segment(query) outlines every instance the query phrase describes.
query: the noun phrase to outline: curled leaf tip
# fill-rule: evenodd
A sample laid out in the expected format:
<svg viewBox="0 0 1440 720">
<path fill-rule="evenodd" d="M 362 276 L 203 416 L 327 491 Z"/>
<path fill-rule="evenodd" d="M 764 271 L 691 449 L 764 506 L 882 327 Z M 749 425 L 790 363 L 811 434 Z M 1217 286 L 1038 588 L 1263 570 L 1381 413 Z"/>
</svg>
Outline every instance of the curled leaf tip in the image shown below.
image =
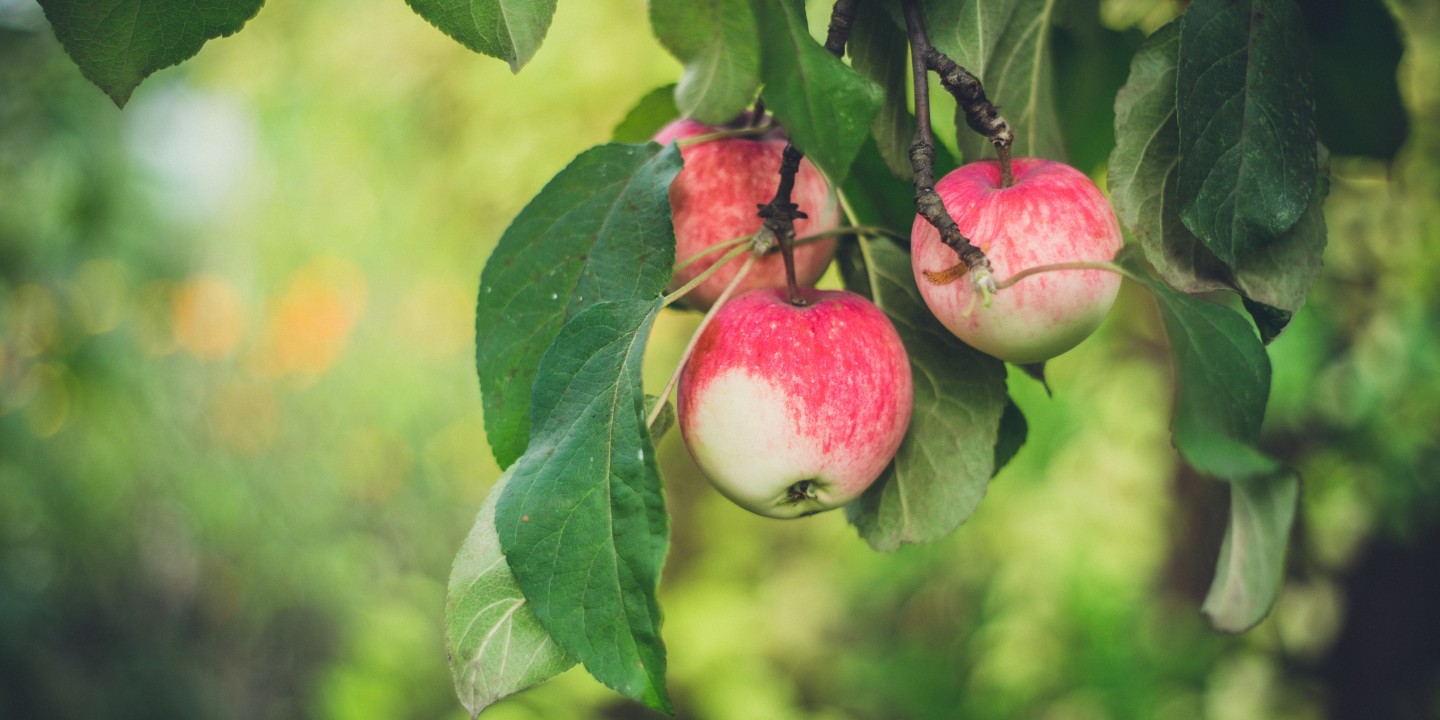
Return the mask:
<svg viewBox="0 0 1440 720">
<path fill-rule="evenodd" d="M 969 269 L 963 261 L 953 266 L 938 272 L 927 271 L 922 271 L 923 276 L 928 283 L 932 285 L 939 286 L 947 285 L 954 282 L 965 275 Z"/>
</svg>

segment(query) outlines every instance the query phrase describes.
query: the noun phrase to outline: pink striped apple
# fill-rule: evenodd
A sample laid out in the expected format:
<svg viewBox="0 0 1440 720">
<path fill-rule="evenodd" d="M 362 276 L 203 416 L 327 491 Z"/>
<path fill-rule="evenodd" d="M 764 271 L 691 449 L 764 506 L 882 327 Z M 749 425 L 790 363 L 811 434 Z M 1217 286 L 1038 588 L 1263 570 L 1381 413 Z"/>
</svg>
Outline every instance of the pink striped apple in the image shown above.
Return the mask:
<svg viewBox="0 0 1440 720">
<path fill-rule="evenodd" d="M 1018 158 L 1013 163 L 1014 185 L 1002 189 L 998 161 L 975 162 L 948 173 L 935 188 L 964 236 L 986 253 L 998 281 L 1030 268 L 1060 263 L 1112 260 L 1123 241 L 1115 214 L 1101 191 L 1082 173 L 1061 163 L 1035 158 Z M 1106 316 L 1118 293 L 1121 277 L 1112 271 L 1092 269 L 1059 270 L 1037 273 L 997 292 L 987 308 L 967 278 L 941 285 L 930 283 L 923 273 L 943 271 L 957 264 L 956 252 L 941 242 L 937 231 L 918 215 L 912 229 L 912 261 L 916 282 L 930 310 L 951 332 L 968 344 L 995 357 L 1018 364 L 1042 362 L 1069 350 L 1091 334 Z"/>
<path fill-rule="evenodd" d="M 785 289 L 761 289 L 733 299 L 720 308 L 700 336 L 682 372 L 678 397 L 678 423 L 693 459 L 721 493 L 744 508 L 769 517 L 792 518 L 839 507 L 858 497 L 877 479 L 895 454 L 908 427 L 912 403 L 912 379 L 907 354 L 892 324 L 878 308 L 857 293 L 803 289 L 804 306 L 790 305 Z"/>
<path fill-rule="evenodd" d="M 772 200 L 779 183 L 779 170 L 786 136 L 776 129 L 762 136 L 729 138 L 684 145 L 680 150 L 685 165 L 670 187 L 670 199 L 677 244 L 676 257 L 679 262 L 725 240 L 753 234 L 763 224 L 757 215 L 757 206 Z M 836 196 L 823 176 L 807 159 L 801 161 L 791 198 L 808 217 L 795 222 L 796 238 L 831 230 L 840 225 L 840 213 Z M 813 287 L 834 256 L 836 240 L 832 238 L 802 245 L 794 249 L 798 283 Z M 701 311 L 709 309 L 743 264 L 744 256 L 737 257 L 687 294 L 682 302 Z M 776 253 L 759 259 L 734 292 L 786 285 L 782 258 Z M 725 130 L 690 120 L 678 120 L 666 126 L 653 139 L 662 144 Z M 675 272 L 669 290 L 673 292 L 708 268 L 725 253 L 720 251 Z"/>
</svg>

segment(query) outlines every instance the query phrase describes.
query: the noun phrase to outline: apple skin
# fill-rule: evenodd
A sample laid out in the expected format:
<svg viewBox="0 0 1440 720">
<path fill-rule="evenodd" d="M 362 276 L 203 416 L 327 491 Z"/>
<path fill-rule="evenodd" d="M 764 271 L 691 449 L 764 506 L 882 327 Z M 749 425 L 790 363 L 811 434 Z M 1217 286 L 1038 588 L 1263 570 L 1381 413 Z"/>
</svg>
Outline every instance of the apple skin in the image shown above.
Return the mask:
<svg viewBox="0 0 1440 720">
<path fill-rule="evenodd" d="M 670 187 L 670 200 L 677 244 L 676 263 L 725 240 L 753 234 L 763 223 L 757 215 L 757 206 L 771 201 L 779 184 L 779 168 L 787 137 L 777 129 L 757 138 L 731 138 L 682 146 L 683 168 Z M 801 160 L 791 198 L 808 217 L 794 222 L 797 239 L 839 227 L 841 218 L 837 197 L 819 171 L 807 160 Z M 835 252 L 836 240 L 831 238 L 795 247 L 796 280 L 802 285 L 813 286 L 828 266 Z M 698 310 L 708 310 L 743 265 L 746 256 L 740 255 L 688 293 L 681 302 Z M 785 286 L 783 259 L 777 253 L 759 259 L 735 290 L 735 295 L 752 289 Z M 661 144 L 724 130 L 688 119 L 667 124 L 653 139 Z M 722 250 L 675 272 L 668 290 L 672 292 L 693 279 L 724 255 Z"/>
<path fill-rule="evenodd" d="M 908 428 L 913 400 L 911 370 L 906 352 L 890 320 L 868 300 L 851 292 L 802 289 L 807 305 L 791 306 L 784 289 L 759 289 L 733 299 L 718 309 L 699 339 L 681 374 L 678 397 L 678 421 L 685 443 L 695 461 L 719 491 L 740 506 L 766 517 L 791 518 L 836 508 L 856 499 L 878 478 L 896 452 Z M 790 491 L 808 480 L 809 497 L 796 497 Z"/>
<path fill-rule="evenodd" d="M 986 253 L 999 282 L 1027 268 L 1064 262 L 1112 260 L 1123 241 L 1116 215 L 1100 190 L 1084 174 L 1064 164 L 1037 158 L 1016 158 L 1013 163 L 1014 184 L 1001 189 L 999 161 L 976 162 L 952 171 L 937 183 L 936 190 L 964 236 Z M 1042 362 L 1071 349 L 1096 330 L 1113 304 L 1120 286 L 1120 275 L 1106 270 L 1067 270 L 1038 273 L 996 293 L 986 308 L 966 276 L 946 285 L 932 285 L 921 273 L 942 271 L 958 263 L 955 252 L 941 242 L 937 231 L 918 214 L 912 229 L 912 261 L 916 282 L 930 310 L 952 333 L 974 348 L 1018 365 Z"/>
</svg>

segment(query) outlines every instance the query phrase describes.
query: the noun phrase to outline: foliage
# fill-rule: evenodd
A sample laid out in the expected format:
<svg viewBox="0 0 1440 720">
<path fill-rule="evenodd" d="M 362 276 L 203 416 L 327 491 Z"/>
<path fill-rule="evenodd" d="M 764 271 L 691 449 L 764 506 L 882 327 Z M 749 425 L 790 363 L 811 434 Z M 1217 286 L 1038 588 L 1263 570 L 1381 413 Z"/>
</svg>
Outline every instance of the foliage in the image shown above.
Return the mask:
<svg viewBox="0 0 1440 720">
<path fill-rule="evenodd" d="M 1424 486 L 1418 458 L 1434 458 L 1434 440 L 1414 428 L 1433 427 L 1423 391 L 1435 365 L 1433 294 L 1421 280 L 1432 263 L 1422 244 L 1391 247 L 1376 257 L 1344 248 L 1329 272 L 1344 281 L 1326 284 L 1318 258 L 1325 249 L 1325 231 L 1362 229 L 1368 238 L 1433 239 L 1424 162 L 1426 135 L 1417 136 L 1405 157 L 1410 158 L 1404 188 L 1343 159 L 1331 162 L 1313 141 L 1255 145 L 1280 157 L 1314 157 L 1314 173 L 1276 183 L 1263 182 L 1245 201 L 1285 205 L 1281 214 L 1259 212 L 1282 227 L 1253 226 L 1254 208 L 1241 208 L 1222 227 L 1194 226 L 1190 216 L 1212 217 L 1219 192 L 1202 184 L 1193 193 L 1186 181 L 1186 159 L 1227 147 L 1185 128 L 1213 125 L 1201 119 L 1216 103 L 1195 103 L 1175 92 L 1188 70 L 1213 63 L 1234 34 L 1215 39 L 1188 28 L 1192 19 L 1220 4 L 1195 2 L 1182 20 L 1161 29 L 1136 54 L 1129 82 L 1116 101 L 1116 147 L 1108 168 L 1116 208 L 1161 281 L 1150 279 L 1136 252 L 1127 267 L 1142 281 L 1128 290 L 1127 318 L 1108 329 L 1089 358 L 1058 362 L 1049 375 L 1061 396 L 1051 402 L 1038 397 L 1036 386 L 1022 376 L 1003 393 L 1004 369 L 927 325 L 918 315 L 902 249 L 873 237 L 846 240 L 845 282 L 872 295 L 900 325 L 917 367 L 933 377 L 932 403 L 917 403 L 917 428 L 882 484 L 850 512 L 858 530 L 875 548 L 894 549 L 902 543 L 935 542 L 967 520 L 964 555 L 948 556 L 944 542 L 906 555 L 866 558 L 844 553 L 819 564 L 789 560 L 753 539 L 726 551 L 727 562 L 765 565 L 754 573 L 787 572 L 841 589 L 844 606 L 794 624 L 818 636 L 855 639 L 856 651 L 886 654 L 886 641 L 861 629 L 847 629 L 835 618 L 850 612 L 897 622 L 908 657 L 869 685 L 857 658 L 845 658 L 835 678 L 814 677 L 800 666 L 835 654 L 833 642 L 807 649 L 803 643 L 759 639 L 730 658 L 762 657 L 763 669 L 794 677 L 807 694 L 823 689 L 871 708 L 856 715 L 893 716 L 894 707 L 922 717 L 926 707 L 962 707 L 945 695 L 951 683 L 922 671 L 936 635 L 954 638 L 966 657 L 946 667 L 961 668 L 975 683 L 963 705 L 971 712 L 998 716 L 1064 711 L 1078 706 L 1047 705 L 1046 693 L 1089 685 L 1113 713 L 1146 716 L 1165 706 L 1166 698 L 1125 689 L 1115 678 L 1091 676 L 1073 685 L 1005 653 L 1003 647 L 1034 647 L 1047 622 L 1059 623 L 1032 595 L 1051 593 L 1084 627 L 1067 625 L 1073 634 L 1043 646 L 1069 659 L 1070 666 L 1096 668 L 1128 666 L 1128 661 L 1093 657 L 1110 639 L 1103 634 L 1133 630 L 1122 607 L 1142 607 L 1151 622 L 1171 622 L 1174 619 L 1134 595 L 1108 597 L 1085 586 L 1117 590 L 1155 581 L 1156 558 L 1132 563 L 1131 576 L 1083 554 L 1067 557 L 1053 545 L 1079 540 L 1134 561 L 1138 550 L 1121 548 L 1142 536 L 1152 548 L 1167 546 L 1162 524 L 1121 540 L 1093 526 L 1075 530 L 1083 520 L 1060 521 L 1037 546 L 1008 556 L 995 548 L 1020 548 L 1029 538 L 1018 538 L 1003 523 L 1022 523 L 1027 513 L 1045 513 L 1035 479 L 1058 453 L 1053 484 L 1075 481 L 1060 466 L 1082 453 L 1083 443 L 1069 443 L 1062 428 L 1091 443 L 1109 442 L 1102 430 L 1123 427 L 1107 418 L 1125 417 L 1133 429 L 1158 418 L 1141 410 L 1106 410 L 1098 394 L 1086 394 L 1081 369 L 1108 375 L 1101 356 L 1110 360 L 1128 356 L 1127 348 L 1146 347 L 1147 338 L 1163 326 L 1174 355 L 1176 413 L 1171 424 L 1178 453 L 1197 470 L 1229 481 L 1231 515 L 1210 597 L 1204 603 L 1215 626 L 1237 632 L 1258 622 L 1278 599 L 1283 608 L 1290 596 L 1279 594 L 1295 512 L 1331 512 L 1311 519 L 1296 535 L 1306 537 L 1348 521 L 1336 520 L 1338 508 L 1352 502 L 1392 521 L 1398 534 L 1424 523 Z M 664 189 L 679 166 L 677 153 L 656 146 L 603 145 L 583 153 L 519 212 L 484 271 L 477 328 L 486 435 L 500 465 L 511 469 L 505 492 L 492 489 L 491 502 L 500 499 L 501 533 L 486 535 L 484 509 L 461 555 L 452 583 L 479 569 L 463 562 L 476 543 L 515 573 L 515 582 L 471 585 L 478 594 L 461 594 L 453 586 L 447 624 L 456 631 L 477 622 L 554 651 L 552 661 L 507 677 L 507 667 L 526 647 L 515 644 L 515 656 L 495 656 L 493 645 L 471 645 L 451 662 L 499 663 L 498 685 L 456 676 L 469 710 L 554 674 L 566 667 L 566 655 L 585 663 L 587 671 L 652 706 L 666 707 L 664 646 L 659 635 L 659 601 L 666 599 L 672 622 L 664 629 L 670 647 L 706 646 L 695 638 L 709 637 L 685 619 L 711 607 L 712 617 L 734 618 L 738 610 L 715 607 L 765 605 L 785 596 L 780 579 L 755 583 L 754 595 L 699 578 L 693 567 L 696 542 L 709 549 L 724 545 L 728 535 L 665 518 L 695 518 L 694 497 L 682 490 L 685 472 L 666 470 L 670 503 L 662 502 L 658 479 L 665 447 L 657 446 L 641 423 L 646 414 L 639 354 L 652 334 L 657 347 L 684 322 L 655 312 L 673 258 L 665 255 L 669 243 Z M 904 50 L 894 19 L 869 11 L 870 24 L 852 40 L 850 67 L 823 53 L 799 2 L 741 3 L 735 13 L 720 13 L 723 3 L 651 7 L 651 23 L 664 46 L 677 56 L 681 83 L 672 91 L 660 89 L 636 110 L 616 138 L 631 143 L 644 138 L 672 107 L 689 114 L 732 115 L 752 100 L 759 81 L 766 101 L 794 137 L 835 179 L 851 175 L 845 186 L 858 219 L 904 231 L 909 191 L 892 171 L 903 170 L 908 119 L 904 63 L 894 63 L 896 48 Z M 59 428 L 67 426 L 56 398 L 82 384 L 88 394 L 101 385 L 148 387 L 143 371 L 154 359 L 137 361 L 101 382 L 86 363 L 111 353 L 143 354 L 145 313 L 127 311 L 124 338 L 30 332 L 46 325 L 43 297 L 68 297 L 58 288 L 37 294 L 34 268 L 39 232 L 28 227 L 14 236 L 23 243 L 7 247 L 5 352 L 0 359 L 6 389 L 28 388 L 7 398 L 3 410 L 8 474 L 51 468 L 69 476 L 105 466 L 99 458 L 115 457 L 102 438 L 138 423 L 123 416 L 68 437 L 96 459 L 78 467 L 45 438 L 66 437 Z M 1060 155 L 1063 116 L 1055 111 L 1051 76 L 1056 50 L 1049 43 L 1058 31 L 1053 3 L 928 3 L 937 47 L 969 60 L 1021 132 L 1021 140 L 1046 154 Z M 514 70 L 535 57 L 554 3 L 410 3 L 436 25 L 474 49 L 508 60 Z M 128 68 L 111 67 L 84 45 L 116 28 L 89 29 L 66 38 L 79 19 L 45 2 L 47 14 L 75 62 L 122 103 L 142 76 L 196 52 L 162 46 L 158 57 Z M 703 673 L 677 656 L 669 661 L 677 702 L 723 715 L 719 700 L 706 700 L 723 687 L 753 689 L 770 707 L 789 707 L 793 715 L 805 704 L 797 699 L 767 695 L 763 679 L 741 674 L 700 682 Z M 1220 661 L 1221 647 L 1264 651 L 1257 645 L 1219 644 L 1183 624 L 1172 637 L 1174 651 L 1155 670 L 1157 681 L 1193 687 Z M 304 360 L 275 361 L 268 371 L 295 385 L 299 404 L 316 419 L 329 417 L 323 408 L 363 406 L 364 401 L 323 386 L 302 396 L 315 381 Z M 161 258 L 138 275 L 137 287 L 194 260 L 169 256 L 138 240 L 156 221 L 130 218 L 120 222 L 90 219 L 94 227 L 110 227 L 111 247 L 123 236 L 136 256 Z M 1256 59 L 1236 74 L 1249 107 L 1293 106 L 1269 94 L 1303 92 L 1304 81 L 1267 84 L 1275 57 Z M 358 679 L 392 672 L 354 647 L 338 650 L 325 636 L 314 640 L 317 652 L 352 658 L 349 670 L 328 676 L 335 697 L 365 685 Z M 394 439 L 363 434 L 350 438 L 342 429 L 325 432 L 323 422 L 308 422 L 321 446 L 365 448 L 364 458 L 384 458 Z M 501 35 L 465 41 L 467 17 L 486 17 L 487 9 L 519 8 L 531 14 Z M 348 271 L 327 266 L 315 275 L 329 294 L 297 294 L 310 308 L 329 297 L 345 322 Z M 287 481 L 234 492 L 259 492 L 240 504 L 265 506 L 301 486 L 303 469 L 272 463 Z M 202 463 L 211 477 L 239 479 L 236 463 L 205 449 L 203 440 L 173 458 L 175 462 Z M 343 599 L 346 610 L 322 632 L 364 638 L 364 619 L 375 608 L 357 597 Z M 823 542 L 842 542 L 812 522 L 801 529 L 765 530 L 807 553 L 826 553 Z M 311 589 L 274 591 L 277 605 L 324 585 L 356 585 L 355 578 L 297 571 L 284 584 Z M 530 193 L 562 162 L 549 156 L 518 165 L 502 182 L 526 185 Z M 893 511 L 895 488 L 912 483 L 918 492 L 957 500 L 924 503 L 925 517 Z M 1132 358 L 1124 377 L 1150 390 L 1128 397 L 1138 406 L 1163 394 L 1163 379 Z M 1144 471 L 1136 474 L 1149 480 L 1152 496 L 1163 497 L 1171 459 L 1157 451 L 1151 461 L 1135 460 Z M 449 511 L 450 525 L 461 528 L 478 502 L 473 475 L 448 497 L 464 512 Z M 1257 322 L 1259 339 L 1240 313 L 1184 293 L 1232 290 Z M 435 522 L 418 511 L 411 520 L 373 522 L 387 537 L 413 537 Z M 1318 552 L 1344 557 L 1335 540 L 1304 540 L 1291 552 L 1291 572 Z M 1267 431 L 1303 436 L 1319 426 L 1328 437 L 1339 438 L 1333 445 L 1284 442 L 1261 449 Z M 113 483 L 122 475 L 139 476 L 165 466 L 136 455 L 102 473 Z M 1037 586 L 1019 568 L 1037 553 L 1052 552 L 1038 567 L 1072 569 Z M 605 583 L 556 582 L 553 567 L 603 568 Z M 1376 277 L 1396 278 L 1393 287 L 1358 308 L 1348 300 L 1355 284 L 1377 286 Z M 706 19 L 723 22 L 754 11 L 753 37 L 742 22 L 715 32 L 678 37 Z M 674 598 L 656 592 L 662 562 L 668 545 L 674 547 L 670 571 L 691 573 L 676 580 Z M 235 411 L 236 425 L 247 428 L 245 412 L 276 392 L 250 385 L 231 393 L 254 402 Z M 208 335 L 180 335 L 182 357 L 205 363 Z M 346 514 L 338 509 L 301 521 L 308 530 L 280 531 L 302 543 L 304 531 L 320 536 L 324 523 Z M 95 270 L 72 276 L 73 255 L 55 264 L 57 282 L 86 287 Z M 222 296 L 202 281 L 165 291 L 178 304 L 185 298 Z M 1012 468 L 985 504 L 986 512 L 970 517 L 991 479 L 1012 455 Z M 313 568 L 333 555 L 358 560 L 375 547 L 340 549 L 306 556 Z M 219 511 L 181 524 L 200 529 L 217 522 L 250 523 Z M 384 495 L 387 505 L 420 508 L 423 491 Z M 511 615 L 512 624 L 488 614 L 494 607 L 534 608 L 535 618 Z M 1094 483 L 1127 476 L 1133 469 L 1097 464 Z M 379 624 L 392 630 L 415 620 L 393 606 Z M 227 366 L 187 375 L 202 384 L 222 382 Z M 972 159 L 985 148 L 962 130 L 957 147 Z M 204 538 L 202 541 L 243 555 L 244 539 Z M 301 499 L 319 507 L 334 504 L 335 496 L 299 489 Z M 84 504 L 79 493 L 62 501 L 58 490 L 38 503 L 57 507 Z M 1199 514 L 1194 508 L 1164 505 L 1153 514 L 1158 518 Z M 856 580 L 838 585 L 840 559 L 858 565 Z M 117 400 L 142 409 L 149 403 L 142 390 L 119 394 Z M 1297 507 L 1298 471 L 1306 476 L 1311 508 Z M 1156 297 L 1157 316 L 1147 303 L 1135 303 L 1133 290 L 1143 285 Z M 94 509 L 93 518 L 72 522 L 104 528 L 116 518 Z M 535 712 L 562 716 L 544 700 L 517 701 Z M 454 537 L 427 540 L 427 555 L 440 555 Z M 911 601 L 881 599 L 872 587 L 893 588 Z M 578 473 L 592 453 L 605 453 L 611 461 Z M 120 497 L 143 497 L 168 491 L 162 487 L 124 491 Z M 488 216 L 513 216 L 521 200 L 489 211 Z M 28 160 L 9 178 L 39 177 Z M 994 566 L 960 568 L 973 552 Z M 123 217 L 133 197 L 103 206 Z M 186 29 L 214 37 L 223 22 Z M 1030 437 L 1047 439 L 1016 454 L 1028 427 Z M 452 649 L 476 636 L 451 631 Z M 203 493 L 186 489 L 179 502 L 196 503 Z M 606 608 L 603 617 L 577 616 L 579 609 Z M 33 338 L 40 351 L 23 350 L 16 338 Z M 149 27 L 169 38 L 163 14 Z M 437 588 L 415 593 L 436 607 Z M 1414 22 L 1406 30 L 1422 40 L 1425 22 Z M 1329 559 L 1318 573 L 1338 573 L 1344 569 Z M 605 433 L 624 431 L 621 443 L 601 440 Z M 871 689 L 869 695 L 843 689 L 846 682 Z M 18 179 L 26 193 L 46 186 Z M 1383 407 L 1397 408 L 1402 418 L 1384 418 Z M 1278 61 L 1293 60 L 1299 51 L 1278 52 Z M 706 510 L 708 519 L 725 518 L 722 509 Z M 279 568 L 278 560 L 256 561 L 262 568 Z M 1375 456 L 1384 470 L 1364 471 Z M 952 361 L 955 356 L 970 358 L 973 369 Z M 1266 30 L 1293 40 L 1300 32 Z M 183 397 L 167 397 L 162 403 L 183 406 Z M 779 603 L 791 619 L 802 610 Z M 574 689 L 573 673 L 556 681 Z M 397 147 L 396 157 L 413 154 L 413 147 Z M 1117 448 L 1145 447 L 1119 438 Z M 283 623 L 274 623 L 277 638 L 288 634 Z M 1382 380 L 1397 365 L 1399 381 Z M 458 407 L 474 397 L 448 397 Z M 205 593 L 201 607 L 221 602 Z M 1268 14 L 1275 3 L 1252 3 Z M 1396 7 L 1413 20 L 1419 10 Z M 42 484 L 27 478 L 26 494 Z M 1236 146 L 1243 152 L 1250 138 L 1241 136 Z M 467 434 L 478 437 L 478 416 Z M 514 589 L 526 588 L 522 607 Z M 407 608 L 416 598 L 390 602 Z M 534 314 L 500 310 L 520 306 Z M 1255 182 L 1239 172 L 1236 183 Z M 503 544 L 509 562 L 495 554 Z M 1348 475 L 1360 475 L 1358 483 L 1346 483 Z M 218 567 L 208 554 L 204 568 Z M 427 151 L 439 154 L 439 139 Z"/>
</svg>

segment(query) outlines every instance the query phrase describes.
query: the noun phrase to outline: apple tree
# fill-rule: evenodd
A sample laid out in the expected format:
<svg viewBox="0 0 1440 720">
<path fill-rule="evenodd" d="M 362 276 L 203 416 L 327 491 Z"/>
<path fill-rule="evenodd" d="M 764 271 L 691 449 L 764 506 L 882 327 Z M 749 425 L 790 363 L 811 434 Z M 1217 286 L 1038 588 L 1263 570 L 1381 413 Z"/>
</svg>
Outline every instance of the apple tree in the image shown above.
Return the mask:
<svg viewBox="0 0 1440 720">
<path fill-rule="evenodd" d="M 781 307 L 823 306 L 807 288 L 834 259 L 846 287 L 893 327 L 902 371 L 836 390 L 827 377 L 873 378 L 842 361 L 788 362 L 786 344 L 820 342 L 754 332 L 751 363 L 815 380 L 793 394 L 878 394 L 904 386 L 896 441 L 867 446 L 852 465 L 874 466 L 856 487 L 811 507 L 822 472 L 804 467 L 772 489 L 805 513 L 839 505 L 862 539 L 880 553 L 945 538 L 976 512 L 990 481 L 1027 441 L 1026 419 L 1007 393 L 1006 374 L 1016 369 L 1044 380 L 1044 361 L 1083 339 L 1103 319 L 1122 276 L 1151 292 L 1163 322 L 1175 368 L 1172 443 L 1193 470 L 1229 484 L 1229 523 L 1202 612 L 1217 632 L 1244 632 L 1265 618 L 1276 599 L 1300 489 L 1298 472 L 1258 447 L 1272 372 L 1265 346 L 1285 329 L 1318 276 L 1326 236 L 1327 150 L 1318 143 L 1310 70 L 1295 0 L 1197 0 L 1130 52 L 1128 80 L 1113 98 L 1115 143 L 1104 174 L 1109 200 L 1075 170 L 1052 188 L 1033 178 L 1068 159 L 1061 120 L 1050 30 L 1063 9 L 1053 0 L 838 0 L 830 7 L 794 0 L 654 0 L 635 32 L 652 32 L 685 67 L 677 82 L 645 96 L 606 143 L 574 157 L 513 219 L 481 274 L 476 312 L 477 365 L 490 448 L 503 471 L 455 560 L 445 621 L 457 694 L 471 713 L 579 664 L 602 683 L 653 708 L 671 712 L 657 588 L 668 546 L 669 520 L 655 442 L 675 424 L 670 395 L 680 385 L 680 424 L 696 457 L 700 431 L 689 430 L 682 367 L 659 394 L 646 394 L 639 370 L 657 314 L 687 306 L 715 319 L 750 275 L 758 287 L 780 287 Z M 83 2 L 40 0 L 55 33 L 82 72 L 121 106 L 146 75 L 192 56 L 210 39 L 236 32 L 261 9 L 261 0 Z M 462 45 L 523 70 L 546 37 L 556 0 L 407 0 L 413 10 Z M 1013 354 L 960 328 L 988 322 L 999 335 L 1037 331 L 1009 301 L 1049 313 L 1085 313 L 1063 338 Z M 677 182 L 734 143 L 753 145 L 738 171 L 694 177 L 694 207 L 677 201 Z M 945 175 L 963 162 L 991 180 L 972 197 L 949 191 Z M 734 483 L 764 482 L 767 464 L 737 460 L 739 479 L 715 482 L 733 498 Z M 718 403 L 741 415 L 773 399 L 731 390 Z M 869 325 L 855 321 L 835 354 L 871 341 Z M 762 437 L 787 441 L 805 431 L 756 419 Z M 739 226 L 721 224 L 720 198 L 746 208 Z M 1067 277 L 1099 300 L 1077 300 L 1056 290 Z M 821 463 L 855 448 L 832 447 L 806 455 Z M 725 185 L 748 174 L 762 195 Z M 975 206 L 1003 196 L 1015 199 L 976 214 Z M 678 118 L 690 131 L 664 132 Z M 688 225 L 710 234 L 697 244 Z M 1049 242 L 1086 251 L 1046 250 Z"/>
</svg>

